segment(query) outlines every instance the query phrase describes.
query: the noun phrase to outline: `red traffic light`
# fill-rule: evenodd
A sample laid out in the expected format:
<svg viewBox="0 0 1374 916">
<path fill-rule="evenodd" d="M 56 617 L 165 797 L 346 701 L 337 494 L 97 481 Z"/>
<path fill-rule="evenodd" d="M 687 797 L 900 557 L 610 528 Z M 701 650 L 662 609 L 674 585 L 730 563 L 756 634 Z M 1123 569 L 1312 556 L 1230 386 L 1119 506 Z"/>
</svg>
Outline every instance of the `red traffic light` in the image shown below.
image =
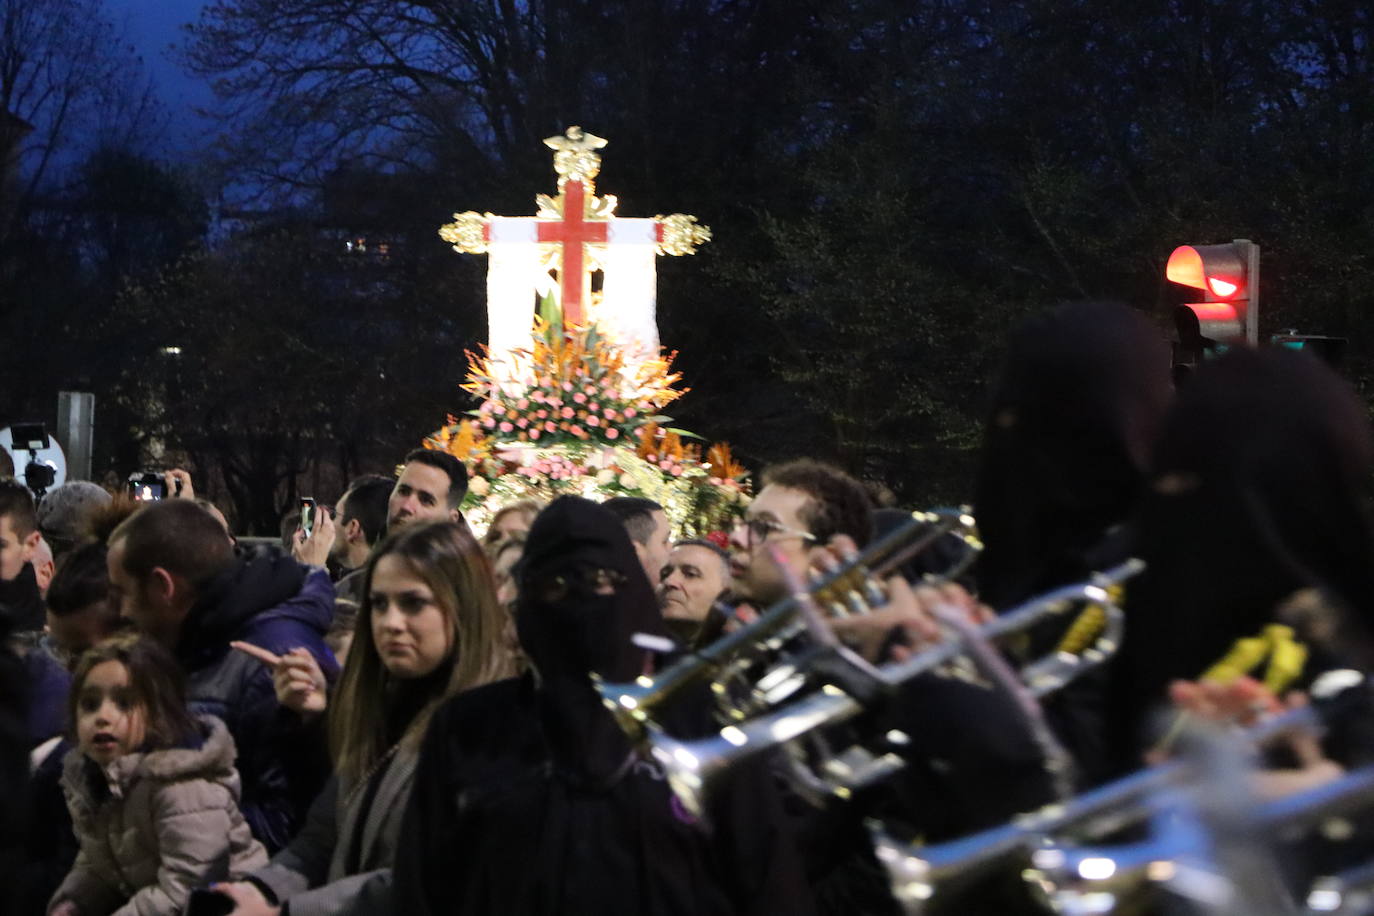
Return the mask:
<svg viewBox="0 0 1374 916">
<path fill-rule="evenodd" d="M 1247 260 L 1236 244 L 1181 246 L 1172 251 L 1166 266 L 1166 278 L 1175 283 L 1204 291 L 1209 301 L 1241 299 L 1247 298 Z"/>
</svg>

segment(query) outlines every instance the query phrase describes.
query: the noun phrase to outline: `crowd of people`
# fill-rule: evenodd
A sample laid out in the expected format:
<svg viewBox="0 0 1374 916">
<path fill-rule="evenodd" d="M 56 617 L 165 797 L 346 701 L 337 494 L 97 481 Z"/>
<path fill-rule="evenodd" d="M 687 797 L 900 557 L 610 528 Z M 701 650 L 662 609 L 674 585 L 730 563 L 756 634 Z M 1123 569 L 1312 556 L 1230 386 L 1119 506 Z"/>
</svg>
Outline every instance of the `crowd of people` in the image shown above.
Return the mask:
<svg viewBox="0 0 1374 916">
<path fill-rule="evenodd" d="M 971 500 L 982 544 L 929 530 L 926 549 L 853 592 L 847 609 L 804 596 L 912 515 L 874 502 L 880 488 L 807 457 L 764 468 L 742 517 L 718 538 L 674 540 L 670 510 L 642 497 L 501 505 L 484 532 L 473 533 L 462 513 L 469 473 L 448 453 L 415 449 L 396 474 L 361 477 L 311 520 L 287 519 L 280 544 L 247 544 L 180 470 L 166 500 L 139 503 L 72 481 L 35 500 L 23 483 L 0 479 L 0 750 L 0 879 L 8 879 L 6 912 L 68 916 L 196 914 L 893 914 L 901 911 L 869 827 L 930 845 L 973 834 L 1169 758 L 1194 724 L 1250 725 L 1291 707 L 1322 705 L 1322 732 L 1282 734 L 1243 773 L 1256 799 L 1307 791 L 1374 760 L 1374 717 L 1366 676 L 1374 662 L 1374 537 L 1367 499 L 1374 454 L 1368 413 L 1348 384 L 1316 360 L 1290 351 L 1234 349 L 1176 385 L 1158 329 L 1126 306 L 1084 302 L 1029 319 L 1014 331 L 992 396 Z M 1145 570 L 1124 585 L 1125 636 L 1102 663 L 1038 700 L 1004 682 L 1031 658 L 1065 648 L 1063 633 L 1039 625 L 981 655 L 969 648 L 896 682 L 876 677 L 936 646 L 952 644 L 1057 587 L 1081 581 L 1135 557 Z M 862 713 L 723 767 L 697 805 L 685 803 L 652 737 L 706 738 L 733 724 L 721 704 L 752 713 L 835 682 L 859 700 Z M 707 684 L 722 658 L 654 708 L 650 728 L 618 715 L 606 685 L 636 684 L 696 658 L 790 600 L 800 623 L 760 639 L 729 681 Z M 928 894 L 928 913 L 1042 912 L 1018 865 Z M 1311 875 L 1373 849 L 1358 830 L 1340 852 L 1301 843 L 1282 850 L 1294 894 Z M 826 752 L 861 744 L 874 768 Z"/>
</svg>

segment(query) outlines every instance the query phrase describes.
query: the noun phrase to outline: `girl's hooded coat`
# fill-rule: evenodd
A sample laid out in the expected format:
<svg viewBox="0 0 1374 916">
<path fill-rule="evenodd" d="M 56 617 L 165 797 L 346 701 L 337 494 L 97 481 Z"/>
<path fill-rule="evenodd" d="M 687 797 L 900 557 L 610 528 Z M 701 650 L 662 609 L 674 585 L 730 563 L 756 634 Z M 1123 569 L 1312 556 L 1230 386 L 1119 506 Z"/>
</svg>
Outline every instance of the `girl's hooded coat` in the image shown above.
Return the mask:
<svg viewBox="0 0 1374 916">
<path fill-rule="evenodd" d="M 64 761 L 63 785 L 80 848 L 76 861 L 52 901 L 73 900 L 84 916 L 116 913 L 120 916 L 172 916 L 183 911 L 192 889 L 267 865 L 266 851 L 253 837 L 239 809 L 240 780 L 234 765 L 236 747 L 224 724 L 211 716 L 200 719 L 206 734 L 201 745 L 125 755 L 104 772 L 76 749 Z"/>
</svg>

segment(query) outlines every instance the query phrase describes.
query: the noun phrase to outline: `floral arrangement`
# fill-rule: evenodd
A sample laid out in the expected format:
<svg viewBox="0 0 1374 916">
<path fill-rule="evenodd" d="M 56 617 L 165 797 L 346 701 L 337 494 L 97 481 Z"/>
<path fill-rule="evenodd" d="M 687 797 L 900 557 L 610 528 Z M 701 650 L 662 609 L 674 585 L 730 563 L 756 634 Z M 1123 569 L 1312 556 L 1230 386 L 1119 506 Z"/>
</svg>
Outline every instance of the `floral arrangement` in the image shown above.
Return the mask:
<svg viewBox="0 0 1374 916">
<path fill-rule="evenodd" d="M 465 420 L 449 415 L 446 425 L 426 440 L 426 446 L 451 453 L 467 464 L 472 477 L 462 511 L 479 531 L 498 508 L 530 497 L 543 502 L 568 493 L 600 500 L 619 495 L 646 497 L 664 505 L 679 537 L 702 537 L 728 528 L 750 499 L 746 470 L 733 460 L 728 444 L 710 446 L 704 459 L 695 434 L 665 425 L 672 421 L 659 411 L 687 391 L 676 387 L 681 374 L 670 371 L 674 353 L 647 362 L 632 375 L 626 371 L 621 352 L 591 325 L 565 332 L 556 310 L 546 307 L 535 320 L 533 348 L 520 352 L 522 383 L 504 378 L 487 353 L 468 355 L 470 370 L 463 388 L 480 401 Z"/>
</svg>

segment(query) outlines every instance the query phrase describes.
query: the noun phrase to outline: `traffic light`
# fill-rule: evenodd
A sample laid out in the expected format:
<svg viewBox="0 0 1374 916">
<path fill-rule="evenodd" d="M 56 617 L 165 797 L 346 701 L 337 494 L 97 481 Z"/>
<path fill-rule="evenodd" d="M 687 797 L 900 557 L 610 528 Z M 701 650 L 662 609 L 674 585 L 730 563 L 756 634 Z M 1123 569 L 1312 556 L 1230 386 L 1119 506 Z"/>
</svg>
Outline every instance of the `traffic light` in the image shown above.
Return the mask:
<svg viewBox="0 0 1374 916">
<path fill-rule="evenodd" d="M 1179 246 L 1171 253 L 1166 266 L 1166 277 L 1169 281 L 1202 291 L 1202 302 L 1180 305 L 1175 312 L 1175 322 L 1179 332 L 1179 349 L 1195 361 L 1207 352 L 1222 348 L 1228 341 L 1245 340 L 1252 344 L 1258 344 L 1258 292 L 1260 247 L 1248 240 L 1239 239 L 1229 244 Z"/>
</svg>

